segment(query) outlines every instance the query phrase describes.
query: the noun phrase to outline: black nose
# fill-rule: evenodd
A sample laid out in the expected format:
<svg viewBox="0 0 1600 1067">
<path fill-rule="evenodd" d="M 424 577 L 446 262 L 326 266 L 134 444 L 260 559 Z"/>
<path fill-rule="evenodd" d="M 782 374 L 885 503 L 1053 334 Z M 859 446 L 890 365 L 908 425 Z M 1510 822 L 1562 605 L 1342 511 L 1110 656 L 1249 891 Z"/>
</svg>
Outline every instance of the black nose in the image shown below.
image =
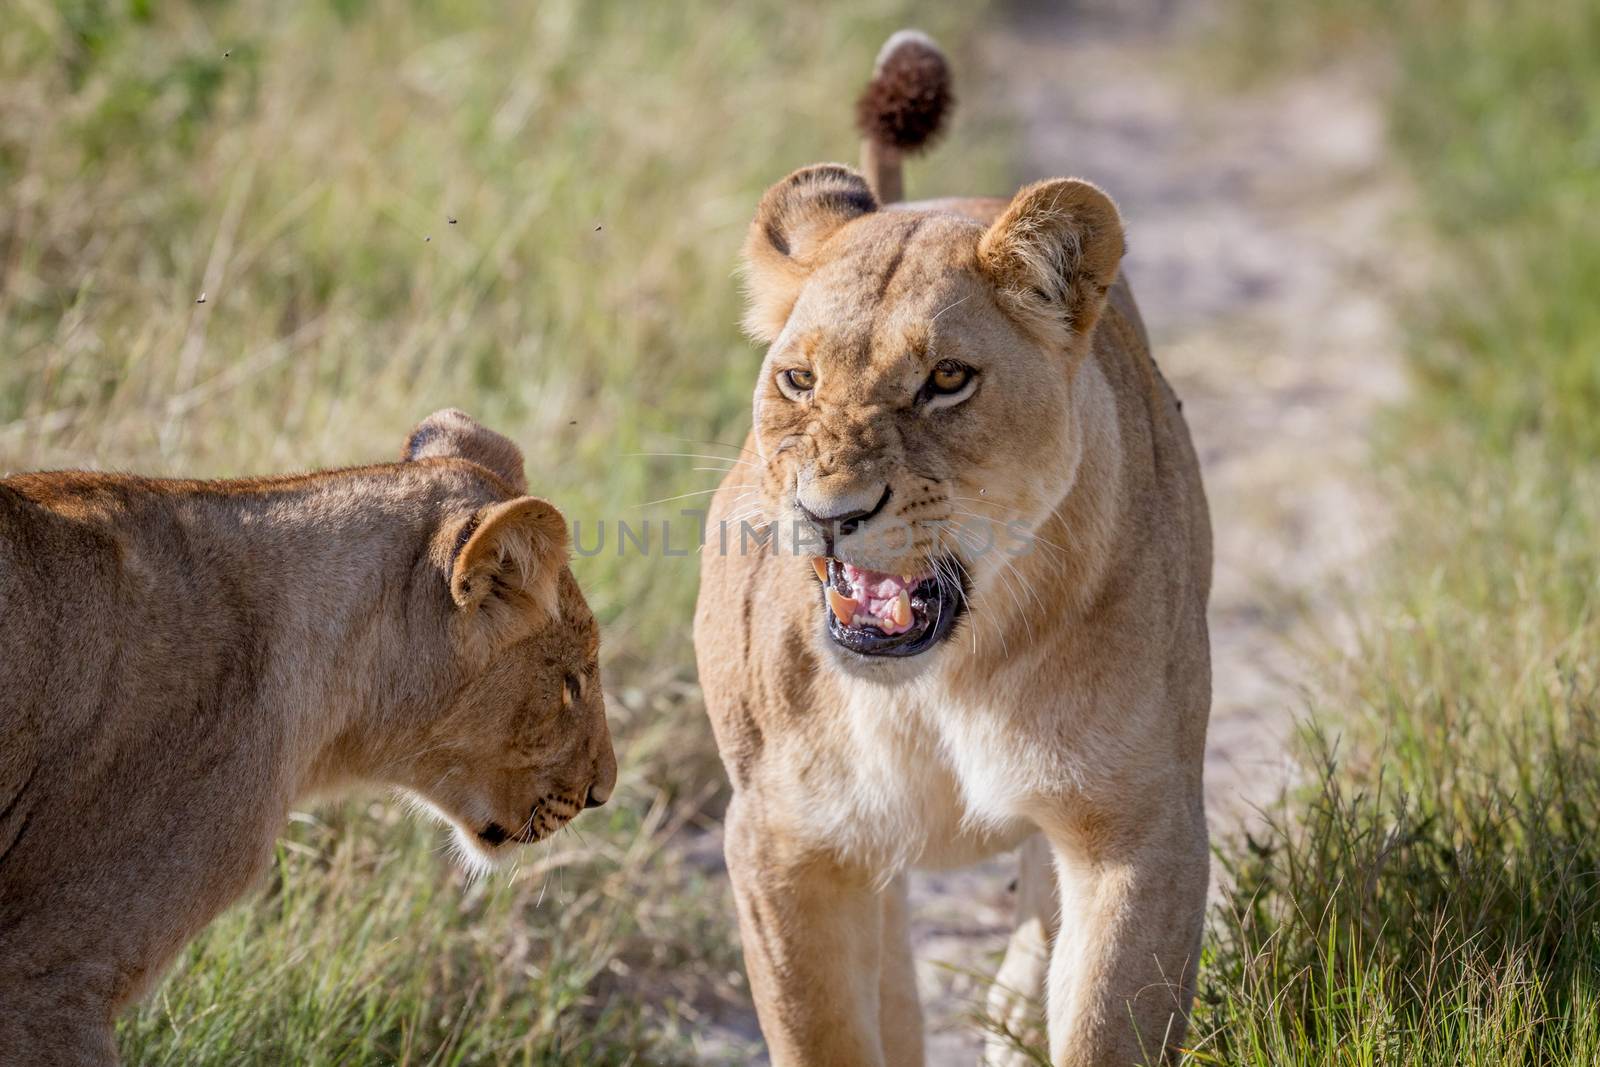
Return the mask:
<svg viewBox="0 0 1600 1067">
<path fill-rule="evenodd" d="M 601 793 L 597 793 L 596 787 L 591 786 L 587 791 L 585 803 L 585 808 L 597 808 L 605 804 L 609 796 L 609 792 Z"/>
<path fill-rule="evenodd" d="M 812 523 L 821 529 L 831 552 L 834 531 L 839 536 L 850 536 L 864 523 L 883 511 L 890 499 L 891 488 L 886 485 L 883 492 L 875 505 L 872 508 L 826 516 L 820 516 L 812 512 L 801 503 L 797 496 L 794 504 L 806 517 Z"/>
</svg>

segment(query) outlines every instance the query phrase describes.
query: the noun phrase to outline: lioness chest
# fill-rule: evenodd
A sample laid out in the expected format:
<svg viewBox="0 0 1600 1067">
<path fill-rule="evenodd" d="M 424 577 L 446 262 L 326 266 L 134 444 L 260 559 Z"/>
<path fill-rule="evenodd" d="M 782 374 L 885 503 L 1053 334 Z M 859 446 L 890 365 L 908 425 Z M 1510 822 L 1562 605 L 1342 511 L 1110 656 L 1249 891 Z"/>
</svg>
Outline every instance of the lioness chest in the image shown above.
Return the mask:
<svg viewBox="0 0 1600 1067">
<path fill-rule="evenodd" d="M 847 860 L 878 870 L 966 865 L 1016 845 L 1034 828 L 1025 813 L 1041 789 L 1039 769 L 1030 765 L 1040 746 L 1017 736 L 1025 717 L 1014 704 L 954 692 L 937 673 L 908 685 L 889 687 L 842 676 L 818 679 L 818 699 L 810 710 L 814 730 L 775 738 L 761 770 L 761 788 L 782 807 L 793 831 Z M 1056 772 L 1062 767 L 1059 757 L 1048 762 Z"/>
</svg>

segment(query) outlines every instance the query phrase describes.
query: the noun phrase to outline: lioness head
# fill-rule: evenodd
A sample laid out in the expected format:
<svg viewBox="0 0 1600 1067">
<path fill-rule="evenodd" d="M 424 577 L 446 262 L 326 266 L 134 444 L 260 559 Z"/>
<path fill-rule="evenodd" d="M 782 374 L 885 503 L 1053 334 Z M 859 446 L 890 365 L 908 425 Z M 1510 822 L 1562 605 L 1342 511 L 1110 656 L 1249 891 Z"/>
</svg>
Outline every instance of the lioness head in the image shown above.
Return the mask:
<svg viewBox="0 0 1600 1067">
<path fill-rule="evenodd" d="M 754 430 L 763 470 L 764 516 L 793 532 L 794 548 L 815 557 L 819 622 L 843 662 L 855 668 L 923 654 L 947 639 L 972 603 L 977 606 L 1071 489 L 1082 453 L 1082 433 L 1074 417 L 1074 382 L 1124 250 L 1119 214 L 1107 196 L 1082 180 L 1048 180 L 1022 189 L 990 226 L 956 214 L 880 209 L 864 179 L 844 166 L 802 168 L 764 195 L 746 240 L 747 331 L 769 346 L 754 396 Z"/>
<path fill-rule="evenodd" d="M 584 808 L 604 804 L 614 786 L 617 770 L 606 719 L 598 666 L 599 635 L 595 619 L 567 565 L 568 537 L 564 518 L 550 502 L 527 495 L 522 456 L 513 443 L 453 410 L 426 419 L 408 439 L 405 461 L 468 460 L 490 472 L 498 482 L 473 478 L 473 484 L 492 486 L 489 498 L 470 507 L 448 506 L 419 565 L 424 577 L 411 594 L 447 635 L 450 684 L 437 694 L 438 706 L 428 710 L 424 733 L 400 758 L 400 782 L 453 825 L 468 856 L 488 860 L 516 844 L 538 841 L 560 829 Z"/>
</svg>

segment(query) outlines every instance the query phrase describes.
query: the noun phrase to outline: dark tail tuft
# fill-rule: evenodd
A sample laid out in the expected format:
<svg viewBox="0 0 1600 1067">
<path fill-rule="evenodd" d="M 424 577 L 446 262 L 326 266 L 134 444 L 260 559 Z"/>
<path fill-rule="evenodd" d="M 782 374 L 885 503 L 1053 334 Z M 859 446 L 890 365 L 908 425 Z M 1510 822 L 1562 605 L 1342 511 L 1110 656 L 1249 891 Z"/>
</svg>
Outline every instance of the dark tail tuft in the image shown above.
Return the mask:
<svg viewBox="0 0 1600 1067">
<path fill-rule="evenodd" d="M 902 30 L 892 35 L 879 53 L 873 77 L 857 101 L 857 126 L 865 140 L 908 154 L 922 150 L 937 138 L 954 103 L 949 66 L 943 53 L 930 37 L 916 30 Z"/>
</svg>

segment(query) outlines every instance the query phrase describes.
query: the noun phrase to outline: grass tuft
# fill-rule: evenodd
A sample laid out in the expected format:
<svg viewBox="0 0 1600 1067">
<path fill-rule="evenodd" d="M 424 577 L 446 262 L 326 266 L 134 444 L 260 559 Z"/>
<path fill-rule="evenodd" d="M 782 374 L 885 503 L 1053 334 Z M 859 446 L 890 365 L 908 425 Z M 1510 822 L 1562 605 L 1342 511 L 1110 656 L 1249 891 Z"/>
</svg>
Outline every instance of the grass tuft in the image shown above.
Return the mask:
<svg viewBox="0 0 1600 1067">
<path fill-rule="evenodd" d="M 1414 394 L 1390 419 L 1381 447 L 1398 533 L 1358 614 L 1359 648 L 1328 667 L 1334 680 L 1300 748 L 1307 786 L 1288 798 L 1265 835 L 1225 858 L 1235 886 L 1218 911 L 1202 974 L 1191 1062 L 1312 1065 L 1574 1065 L 1600 1061 L 1600 682 L 1592 654 L 1600 644 L 1600 467 L 1595 463 L 1600 337 L 1600 217 L 1589 207 L 1600 135 L 1600 9 L 1583 0 L 1517 6 L 1413 0 L 1394 5 L 1342 0 L 1316 12 L 1274 0 L 1240 0 L 1250 54 L 1298 63 L 1341 41 L 1393 54 L 1392 131 L 1434 235 L 1434 289 L 1411 316 Z"/>
</svg>

